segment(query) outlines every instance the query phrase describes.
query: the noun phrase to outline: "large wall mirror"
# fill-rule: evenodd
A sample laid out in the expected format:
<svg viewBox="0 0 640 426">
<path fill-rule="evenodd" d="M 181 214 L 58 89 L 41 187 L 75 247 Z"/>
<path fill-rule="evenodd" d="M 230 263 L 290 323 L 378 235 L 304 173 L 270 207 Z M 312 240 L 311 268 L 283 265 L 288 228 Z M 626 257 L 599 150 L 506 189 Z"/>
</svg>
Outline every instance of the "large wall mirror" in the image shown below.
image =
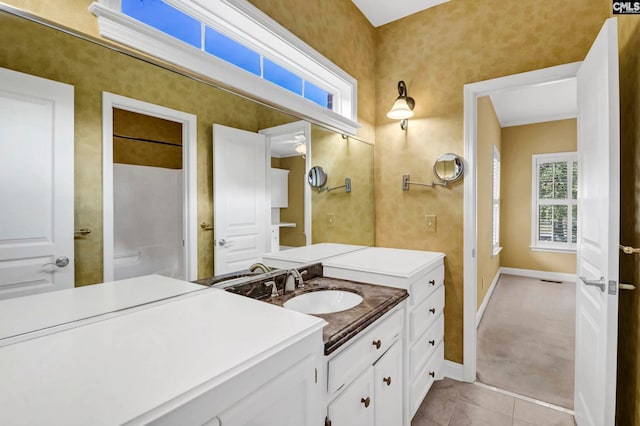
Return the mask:
<svg viewBox="0 0 640 426">
<path fill-rule="evenodd" d="M 141 60 L 86 38 L 4 11 L 0 15 L 0 37 L 3 41 L 0 68 L 73 86 L 73 156 L 68 163 L 73 170 L 73 229 L 64 230 L 72 233 L 73 252 L 68 266 L 73 270 L 72 287 L 104 282 L 105 240 L 112 240 L 114 263 L 124 267 L 113 278 L 124 277 L 155 253 L 165 270 L 161 271 L 151 262 L 140 268 L 143 273 L 159 272 L 180 278 L 206 278 L 214 275 L 214 218 L 218 213 L 214 195 L 213 124 L 263 135 L 270 141 L 266 169 L 277 169 L 280 181 L 287 183 L 286 199 L 272 206 L 268 215 L 279 228 L 279 250 L 319 242 L 332 242 L 373 245 L 374 239 L 373 144 L 347 137 L 307 122 L 308 131 L 298 131 L 300 119 L 146 60 Z M 0 267 L 0 298 L 22 294 L 5 290 L 13 288 L 23 274 L 25 283 L 37 275 L 57 273 L 56 258 L 50 258 L 52 265 L 43 268 L 40 261 L 8 272 Z M 328 173 L 328 184 L 332 186 L 349 176 L 352 181 L 352 193 L 313 191 L 306 182 L 307 171 L 314 165 L 322 166 Z M 21 200 L 38 197 L 37 182 L 22 182 L 23 174 L 3 177 L 0 193 L 4 197 L 19 196 Z M 104 92 L 159 107 L 155 110 L 125 106 L 105 110 Z M 0 219 L 0 243 L 17 238 L 8 230 L 20 222 L 26 228 L 26 220 L 3 214 Z M 105 113 L 111 116 L 111 163 L 104 164 Z M 115 230 L 103 228 L 106 196 L 113 200 Z M 181 240 L 191 239 L 192 276 L 188 275 L 189 265 L 181 261 L 171 262 L 184 253 Z M 187 151 L 189 120 L 195 116 L 197 137 L 191 150 Z M 114 167 L 113 182 L 103 182 L 103 167 Z M 291 125 L 291 134 L 270 134 L 268 130 Z M 133 186 L 145 184 L 143 200 L 130 191 Z M 184 184 L 190 180 L 186 165 L 194 171 L 192 184 Z M 167 115 L 153 111 L 175 111 L 185 115 Z M 194 211 L 187 211 L 185 205 L 190 196 Z M 13 260 L 0 258 L 0 264 L 10 265 Z M 146 168 L 154 168 L 155 174 L 146 173 Z M 4 210 L 12 210 L 8 202 Z M 158 229 L 164 229 L 161 239 Z"/>
</svg>

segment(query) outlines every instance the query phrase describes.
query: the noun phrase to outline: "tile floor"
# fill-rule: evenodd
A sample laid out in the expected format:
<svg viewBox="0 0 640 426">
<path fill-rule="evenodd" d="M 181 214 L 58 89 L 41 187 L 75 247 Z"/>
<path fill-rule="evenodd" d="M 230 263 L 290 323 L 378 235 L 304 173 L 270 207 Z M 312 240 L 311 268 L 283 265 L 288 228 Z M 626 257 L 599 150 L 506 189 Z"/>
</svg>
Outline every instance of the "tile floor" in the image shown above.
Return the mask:
<svg viewBox="0 0 640 426">
<path fill-rule="evenodd" d="M 410 426 L 575 426 L 574 418 L 571 414 L 533 403 L 523 399 L 513 397 L 477 384 L 464 383 L 445 378 L 435 382 L 413 419 Z"/>
</svg>

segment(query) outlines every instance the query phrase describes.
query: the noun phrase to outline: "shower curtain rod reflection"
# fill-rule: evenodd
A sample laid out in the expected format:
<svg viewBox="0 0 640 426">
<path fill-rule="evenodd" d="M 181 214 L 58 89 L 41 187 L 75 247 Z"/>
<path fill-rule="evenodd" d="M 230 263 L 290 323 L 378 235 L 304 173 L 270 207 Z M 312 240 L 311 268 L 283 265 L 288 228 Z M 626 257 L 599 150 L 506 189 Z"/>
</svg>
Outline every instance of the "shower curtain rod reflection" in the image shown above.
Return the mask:
<svg viewBox="0 0 640 426">
<path fill-rule="evenodd" d="M 354 139 L 361 142 L 371 146 L 375 146 L 374 145 L 372 142 L 366 141 L 357 137 L 350 135 L 345 134 L 341 134 L 342 138 L 346 140 L 349 139 Z"/>
<path fill-rule="evenodd" d="M 114 139 L 115 138 L 120 138 L 130 140 L 159 144 L 173 146 L 182 148 L 181 144 L 172 143 L 168 142 L 154 140 L 142 138 L 133 137 L 115 134 L 113 134 Z"/>
</svg>

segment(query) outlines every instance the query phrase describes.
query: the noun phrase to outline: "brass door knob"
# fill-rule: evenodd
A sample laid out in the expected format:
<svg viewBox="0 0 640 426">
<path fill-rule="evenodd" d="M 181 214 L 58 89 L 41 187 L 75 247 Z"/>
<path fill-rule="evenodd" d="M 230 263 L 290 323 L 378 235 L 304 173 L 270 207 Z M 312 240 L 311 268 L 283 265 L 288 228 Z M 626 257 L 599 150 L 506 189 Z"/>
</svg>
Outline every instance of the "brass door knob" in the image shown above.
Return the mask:
<svg viewBox="0 0 640 426">
<path fill-rule="evenodd" d="M 391 382 L 391 378 L 390 376 L 386 378 L 383 378 L 383 382 L 384 382 L 388 385 L 386 386 L 390 386 Z"/>
<path fill-rule="evenodd" d="M 372 343 L 372 345 L 376 347 L 376 349 L 380 349 L 381 345 L 381 340 L 374 340 Z"/>
<path fill-rule="evenodd" d="M 435 340 L 429 340 L 428 343 L 433 346 L 435 346 Z"/>
<path fill-rule="evenodd" d="M 435 280 L 429 280 L 429 284 L 433 286 L 435 286 Z"/>
<path fill-rule="evenodd" d="M 433 371 L 429 372 L 429 376 L 432 376 L 430 377 L 435 378 L 435 373 L 436 372 Z"/>
<path fill-rule="evenodd" d="M 370 404 L 370 399 L 368 396 L 365 400 L 365 398 L 361 398 L 361 403 L 363 403 L 366 409 L 367 408 L 368 408 Z"/>
<path fill-rule="evenodd" d="M 432 308 L 428 310 L 433 314 L 435 314 L 436 310 L 435 308 Z"/>
</svg>

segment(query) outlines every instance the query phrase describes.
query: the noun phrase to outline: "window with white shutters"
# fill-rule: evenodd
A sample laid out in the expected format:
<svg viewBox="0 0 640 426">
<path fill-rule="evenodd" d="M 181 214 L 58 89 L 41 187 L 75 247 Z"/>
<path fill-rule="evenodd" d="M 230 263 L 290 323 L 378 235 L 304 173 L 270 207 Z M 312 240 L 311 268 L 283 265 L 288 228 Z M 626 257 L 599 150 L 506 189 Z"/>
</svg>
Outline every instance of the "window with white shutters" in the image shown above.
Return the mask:
<svg viewBox="0 0 640 426">
<path fill-rule="evenodd" d="M 546 250 L 575 251 L 577 234 L 577 182 L 578 166 L 576 153 L 559 153 L 557 154 L 542 154 L 533 156 L 532 221 L 532 248 Z"/>
</svg>

